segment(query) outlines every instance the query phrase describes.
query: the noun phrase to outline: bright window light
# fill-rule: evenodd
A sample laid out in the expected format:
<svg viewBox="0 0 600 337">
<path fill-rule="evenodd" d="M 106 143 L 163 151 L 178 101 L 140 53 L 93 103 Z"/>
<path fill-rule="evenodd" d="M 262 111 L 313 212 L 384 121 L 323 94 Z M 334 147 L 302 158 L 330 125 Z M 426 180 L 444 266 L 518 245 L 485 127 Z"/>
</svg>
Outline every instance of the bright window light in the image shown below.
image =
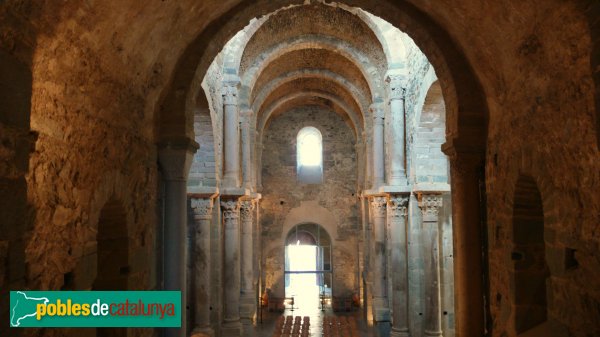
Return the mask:
<svg viewBox="0 0 600 337">
<path fill-rule="evenodd" d="M 320 166 L 322 158 L 321 149 L 321 140 L 319 135 L 311 132 L 304 135 L 300 141 L 299 148 L 300 156 L 300 166 Z"/>
<path fill-rule="evenodd" d="M 322 136 L 318 129 L 311 127 L 304 127 L 299 132 L 297 136 L 297 166 L 298 178 L 300 182 L 309 183 L 320 183 L 322 180 Z"/>
</svg>

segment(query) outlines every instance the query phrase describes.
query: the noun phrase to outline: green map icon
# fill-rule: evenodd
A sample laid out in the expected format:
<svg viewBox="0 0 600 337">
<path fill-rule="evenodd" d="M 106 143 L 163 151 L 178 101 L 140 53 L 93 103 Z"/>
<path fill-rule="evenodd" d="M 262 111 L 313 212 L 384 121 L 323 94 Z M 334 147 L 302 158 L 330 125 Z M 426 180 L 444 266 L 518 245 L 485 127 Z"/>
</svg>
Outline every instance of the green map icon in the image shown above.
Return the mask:
<svg viewBox="0 0 600 337">
<path fill-rule="evenodd" d="M 30 320 L 31 319 L 35 320 L 35 317 L 37 313 L 37 305 L 42 303 L 46 305 L 49 301 L 49 299 L 45 297 L 31 297 L 26 294 L 27 293 L 20 291 L 15 292 L 10 302 L 15 304 L 13 304 L 10 310 L 10 323 L 12 327 L 16 327 L 20 326 L 21 322 L 26 319 Z"/>
</svg>

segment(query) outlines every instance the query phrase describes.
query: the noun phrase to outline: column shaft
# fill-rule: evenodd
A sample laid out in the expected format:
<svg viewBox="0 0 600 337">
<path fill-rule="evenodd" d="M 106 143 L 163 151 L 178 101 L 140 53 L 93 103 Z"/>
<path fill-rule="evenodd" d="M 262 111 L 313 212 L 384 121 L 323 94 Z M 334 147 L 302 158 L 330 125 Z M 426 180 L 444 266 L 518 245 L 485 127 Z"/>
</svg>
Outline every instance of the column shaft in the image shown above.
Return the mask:
<svg viewBox="0 0 600 337">
<path fill-rule="evenodd" d="M 245 200 L 241 202 L 241 252 L 242 270 L 241 289 L 243 295 L 249 295 L 253 296 L 254 292 L 253 287 L 253 262 L 252 258 L 253 254 L 253 236 L 254 200 Z"/>
<path fill-rule="evenodd" d="M 240 235 L 239 228 L 240 206 L 237 198 L 233 199 L 222 199 L 221 206 L 223 214 L 224 229 L 224 304 L 222 334 L 228 336 L 240 336 L 242 332 L 239 313 L 240 293 L 240 285 L 241 281 L 240 274 Z"/>
<path fill-rule="evenodd" d="M 191 205 L 194 215 L 195 234 L 193 251 L 194 269 L 194 287 L 195 301 L 194 305 L 195 319 L 195 325 L 194 332 L 199 332 L 208 335 L 214 335 L 210 325 L 210 286 L 211 284 L 210 279 L 211 275 L 210 271 L 211 265 L 210 251 L 211 247 L 210 242 L 210 236 L 213 202 L 211 198 L 192 198 Z"/>
<path fill-rule="evenodd" d="M 255 168 L 255 179 L 257 191 L 262 189 L 262 160 L 263 148 L 262 139 L 258 133 L 256 133 L 255 140 L 256 138 L 255 145 L 255 159 L 256 163 Z"/>
<path fill-rule="evenodd" d="M 254 282 L 254 267 L 253 263 L 254 249 L 254 241 L 253 234 L 255 201 L 251 199 L 240 201 L 241 227 L 241 292 L 240 315 L 245 323 L 252 323 L 256 309 Z"/>
<path fill-rule="evenodd" d="M 388 206 L 388 212 L 391 225 L 391 236 L 390 243 L 392 247 L 391 265 L 393 290 L 392 297 L 393 308 L 392 319 L 393 326 L 392 327 L 391 336 L 400 337 L 409 337 L 408 312 L 408 270 L 407 237 L 407 227 L 406 225 L 407 209 L 409 198 L 409 194 L 403 195 L 395 195 L 391 197 Z"/>
<path fill-rule="evenodd" d="M 390 175 L 388 185 L 407 185 L 405 168 L 405 147 L 404 143 L 405 139 L 405 90 L 402 86 L 404 76 L 394 75 L 388 75 L 388 80 L 390 83 L 390 107 L 392 120 L 390 124 L 393 130 L 390 143 Z"/>
<path fill-rule="evenodd" d="M 371 206 L 373 217 L 373 252 L 372 257 L 373 263 L 371 267 L 373 280 L 373 301 L 375 321 L 389 321 L 387 314 L 389 311 L 387 303 L 386 292 L 387 283 L 386 282 L 386 248 L 385 235 L 386 197 L 378 196 L 371 198 Z"/>
<path fill-rule="evenodd" d="M 242 134 L 242 161 L 243 183 L 245 188 L 250 189 L 252 188 L 252 168 L 251 145 L 252 141 L 251 138 L 252 134 L 251 129 L 252 116 L 253 114 L 252 110 L 245 110 L 242 114 L 241 132 Z"/>
<path fill-rule="evenodd" d="M 224 120 L 223 124 L 224 134 L 223 140 L 224 162 L 224 170 L 223 185 L 227 187 L 240 187 L 240 167 L 239 148 L 240 144 L 239 125 L 237 94 L 237 88 L 235 83 L 226 83 L 223 89 Z"/>
<path fill-rule="evenodd" d="M 184 139 L 161 145 L 159 149 L 159 159 L 165 183 L 164 225 L 163 270 L 164 289 L 181 291 L 182 319 L 182 328 L 171 328 L 165 329 L 167 337 L 185 337 L 186 329 L 186 280 L 187 269 L 186 254 L 187 201 L 186 182 L 194 153 L 198 144 L 191 140 Z"/>
<path fill-rule="evenodd" d="M 372 142 L 373 146 L 373 175 L 372 188 L 377 188 L 383 185 L 385 173 L 384 172 L 384 111 L 379 105 L 373 104 L 371 108 L 373 116 L 373 138 Z"/>
<path fill-rule="evenodd" d="M 456 335 L 462 337 L 472 337 L 481 336 L 484 332 L 484 319 L 483 282 L 481 276 L 483 272 L 481 256 L 482 243 L 481 232 L 481 226 L 479 210 L 480 197 L 478 168 L 482 161 L 481 157 L 476 155 L 459 155 L 450 153 L 452 190 L 454 251 L 459 252 L 454 257 L 454 266 L 455 288 L 454 292 L 456 312 Z"/>
<path fill-rule="evenodd" d="M 442 205 L 442 196 L 438 194 L 421 194 L 419 197 L 419 207 L 421 207 L 422 215 L 423 244 L 425 264 L 424 272 L 426 304 L 425 302 L 424 333 L 425 336 L 442 336 L 441 315 L 440 273 L 439 256 L 439 210 Z"/>
</svg>

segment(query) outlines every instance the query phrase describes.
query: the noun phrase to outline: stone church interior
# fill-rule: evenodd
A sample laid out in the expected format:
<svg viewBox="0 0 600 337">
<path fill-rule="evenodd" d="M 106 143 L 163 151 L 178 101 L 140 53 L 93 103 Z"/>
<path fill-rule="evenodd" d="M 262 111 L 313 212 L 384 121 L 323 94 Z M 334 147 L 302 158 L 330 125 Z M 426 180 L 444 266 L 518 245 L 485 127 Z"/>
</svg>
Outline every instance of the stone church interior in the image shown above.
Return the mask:
<svg viewBox="0 0 600 337">
<path fill-rule="evenodd" d="M 600 337 L 600 2 L 593 0 L 449 0 L 429 1 L 407 0 L 267 0 L 57 1 L 7 0 L 0 2 L 0 302 L 0 336 L 133 337 L 309 337 L 426 337 Z M 9 328 L 9 290 L 181 290 L 182 328 Z"/>
</svg>

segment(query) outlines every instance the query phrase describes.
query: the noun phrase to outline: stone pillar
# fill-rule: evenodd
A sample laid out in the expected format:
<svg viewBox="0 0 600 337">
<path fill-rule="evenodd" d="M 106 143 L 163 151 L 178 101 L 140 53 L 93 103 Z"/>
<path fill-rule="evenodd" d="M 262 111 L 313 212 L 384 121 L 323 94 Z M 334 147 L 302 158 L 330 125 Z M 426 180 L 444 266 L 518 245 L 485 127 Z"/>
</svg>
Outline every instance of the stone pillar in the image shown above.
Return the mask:
<svg viewBox="0 0 600 337">
<path fill-rule="evenodd" d="M 240 205 L 238 198 L 222 198 L 221 203 L 221 209 L 223 213 L 224 231 L 224 299 L 223 322 L 221 330 L 221 335 L 236 337 L 242 335 L 242 326 L 240 320 L 239 310 L 240 298 L 240 235 L 239 231 Z"/>
<path fill-rule="evenodd" d="M 237 96 L 238 92 L 237 85 L 240 81 L 234 80 L 224 82 L 222 97 L 223 97 L 223 111 L 224 115 L 223 126 L 223 137 L 224 167 L 223 186 L 228 187 L 240 187 L 240 157 L 239 159 L 240 140 L 238 106 Z"/>
<path fill-rule="evenodd" d="M 187 205 L 186 182 L 193 156 L 199 145 L 189 138 L 165 143 L 159 145 L 159 160 L 163 175 L 165 186 L 164 227 L 163 268 L 164 289 L 181 291 L 181 302 L 182 308 L 186 309 L 186 276 L 187 272 L 186 251 Z M 167 337 L 183 337 L 186 333 L 186 315 L 185 310 L 182 314 L 182 323 L 181 328 L 169 328 L 165 329 Z"/>
<path fill-rule="evenodd" d="M 365 142 L 364 146 L 363 153 L 365 157 L 365 174 L 363 184 L 364 190 L 368 190 L 372 184 L 373 178 L 373 154 L 371 149 L 373 148 L 372 136 L 372 132 L 363 131 L 363 137 Z"/>
<path fill-rule="evenodd" d="M 393 186 L 407 185 L 407 180 L 405 168 L 405 90 L 403 87 L 405 77 L 401 75 L 397 75 L 389 74 L 386 79 L 390 86 L 390 103 L 391 119 L 390 124 L 392 129 L 390 142 L 388 144 L 390 147 L 389 151 L 390 155 L 390 175 L 387 184 Z"/>
<path fill-rule="evenodd" d="M 242 161 L 243 183 L 244 188 L 248 189 L 252 189 L 252 158 L 251 154 L 252 154 L 251 148 L 252 140 L 251 138 L 253 134 L 251 131 L 251 126 L 253 115 L 253 110 L 247 109 L 242 112 L 241 117 L 242 150 Z"/>
<path fill-rule="evenodd" d="M 365 322 L 372 322 L 373 317 L 372 310 L 372 299 L 371 264 L 372 266 L 371 259 L 372 250 L 371 239 L 372 234 L 371 217 L 371 212 L 369 210 L 370 205 L 369 198 L 362 191 L 360 197 L 363 232 L 363 269 L 362 273 L 363 283 L 363 291 L 362 295 L 364 312 L 363 311 Z"/>
<path fill-rule="evenodd" d="M 365 162 L 365 151 L 363 138 L 359 136 L 359 138 L 355 144 L 355 149 L 357 161 L 357 181 L 358 181 L 357 185 L 357 189 L 360 190 L 367 188 L 364 183 L 365 181 L 365 175 L 366 171 Z"/>
<path fill-rule="evenodd" d="M 372 141 L 373 149 L 373 157 L 372 188 L 376 189 L 383 185 L 385 173 L 384 172 L 384 111 L 380 104 L 372 104 L 370 109 L 373 117 L 373 137 Z"/>
<path fill-rule="evenodd" d="M 195 315 L 195 325 L 192 335 L 207 336 L 214 336 L 214 332 L 211 327 L 210 320 L 211 310 L 210 312 L 211 286 L 210 278 L 211 276 L 211 256 L 210 251 L 212 211 L 213 207 L 213 199 L 210 197 L 199 198 L 194 196 L 191 200 L 191 206 L 194 216 L 195 233 L 194 237 L 193 258 L 194 262 L 193 266 L 194 274 L 194 294 L 195 301 L 194 305 Z"/>
<path fill-rule="evenodd" d="M 388 328 L 390 319 L 388 302 L 386 294 L 387 290 L 386 273 L 386 240 L 385 235 L 386 229 L 385 225 L 387 196 L 372 196 L 370 199 L 373 221 L 373 246 L 372 259 L 373 263 L 371 267 L 373 284 L 372 286 L 373 302 L 373 319 L 377 325 L 377 329 L 380 335 L 385 335 L 384 331 Z"/>
<path fill-rule="evenodd" d="M 256 188 L 258 191 L 262 190 L 262 162 L 263 146 L 262 139 L 261 135 L 258 134 L 258 131 L 254 131 L 256 132 L 255 145 L 255 158 L 256 162 L 255 169 L 255 174 Z"/>
<path fill-rule="evenodd" d="M 456 335 L 462 337 L 478 337 L 484 335 L 484 302 L 483 298 L 484 288 L 483 283 L 481 223 L 480 207 L 479 170 L 483 163 L 483 153 L 476 150 L 465 149 L 458 153 L 453 143 L 447 143 L 443 145 L 443 150 L 450 158 L 452 189 L 453 247 L 455 252 L 454 257 L 454 285 Z"/>
<path fill-rule="evenodd" d="M 255 304 L 254 273 L 253 256 L 254 256 L 253 247 L 253 236 L 255 200 L 251 199 L 245 199 L 240 202 L 241 226 L 241 296 L 240 315 L 245 324 L 252 323 L 256 309 Z"/>
<path fill-rule="evenodd" d="M 441 194 L 419 193 L 418 195 L 419 205 L 422 215 L 423 246 L 424 250 L 424 262 L 425 301 L 424 336 L 442 336 L 441 321 L 441 308 L 440 277 L 439 250 L 439 211 L 442 206 L 443 199 Z"/>
<path fill-rule="evenodd" d="M 409 198 L 409 193 L 391 196 L 388 205 L 388 212 L 391 230 L 390 244 L 392 247 L 391 261 L 392 281 L 392 325 L 391 336 L 398 337 L 406 337 L 410 336 L 409 332 L 408 317 L 408 270 L 407 237 L 407 210 Z"/>
</svg>

